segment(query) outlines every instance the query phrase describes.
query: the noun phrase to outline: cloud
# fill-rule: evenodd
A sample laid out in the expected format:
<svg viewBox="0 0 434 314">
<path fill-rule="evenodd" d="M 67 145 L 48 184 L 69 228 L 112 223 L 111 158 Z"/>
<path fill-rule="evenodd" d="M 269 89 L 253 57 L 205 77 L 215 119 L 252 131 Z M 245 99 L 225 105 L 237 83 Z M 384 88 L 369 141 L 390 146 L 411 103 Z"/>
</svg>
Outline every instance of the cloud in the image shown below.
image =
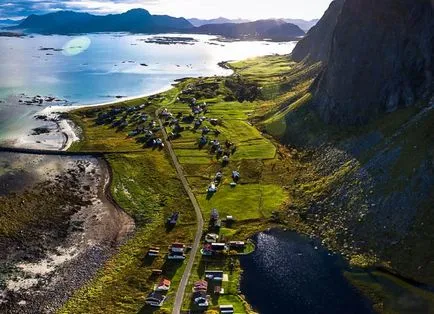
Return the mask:
<svg viewBox="0 0 434 314">
<path fill-rule="evenodd" d="M 16 0 L 0 0 L 0 18 L 23 17 L 33 14 L 41 14 L 61 10 L 70 10 L 86 12 L 97 14 L 120 13 L 135 8 L 144 8 L 155 14 L 166 14 L 174 16 L 194 17 L 203 18 L 214 18 L 220 16 L 224 16 L 230 18 L 238 18 L 240 17 L 249 19 L 272 18 L 299 18 L 310 19 L 320 17 L 332 0 L 269 0 L 265 1 L 255 0 Z"/>
<path fill-rule="evenodd" d="M 16 1 L 12 0 L 0 0 L 0 14 L 1 18 L 22 17 L 32 14 L 42 14 L 62 10 L 70 10 L 83 11 L 96 14 L 119 13 L 134 8 L 146 7 L 155 5 L 159 3 L 159 0 L 113 0 L 109 1 L 97 0 L 65 0 L 61 1 L 55 0 L 21 0 Z"/>
</svg>

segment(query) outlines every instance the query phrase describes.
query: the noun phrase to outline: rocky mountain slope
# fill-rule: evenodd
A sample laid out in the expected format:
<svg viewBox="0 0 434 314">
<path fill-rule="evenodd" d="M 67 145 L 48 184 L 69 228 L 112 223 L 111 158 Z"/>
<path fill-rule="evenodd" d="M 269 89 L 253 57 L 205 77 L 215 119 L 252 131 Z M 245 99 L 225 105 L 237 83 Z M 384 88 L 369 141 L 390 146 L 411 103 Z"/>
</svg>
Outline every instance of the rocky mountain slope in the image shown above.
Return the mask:
<svg viewBox="0 0 434 314">
<path fill-rule="evenodd" d="M 329 54 L 333 35 L 336 24 L 344 3 L 344 0 L 337 0 L 332 2 L 322 18 L 318 21 L 316 25 L 310 29 L 305 37 L 300 41 L 292 52 L 292 56 L 295 61 L 299 62 L 305 59 L 311 62 L 317 62 L 319 61 L 326 62 Z"/>
<path fill-rule="evenodd" d="M 411 1 L 407 0 L 345 0 L 340 14 L 335 15 L 337 2 L 333 4 L 319 23 L 295 49 L 292 58 L 304 61 L 293 68 L 299 71 L 300 66 L 307 68 L 321 63 L 320 70 L 308 92 L 297 94 L 297 98 L 279 105 L 281 115 L 263 122 L 265 131 L 280 138 L 282 142 L 291 146 L 302 161 L 303 166 L 292 190 L 292 204 L 288 211 L 289 217 L 297 217 L 311 226 L 310 232 L 321 237 L 328 246 L 341 251 L 357 264 L 385 266 L 403 276 L 434 285 L 434 209 L 434 140 L 432 129 L 434 118 L 433 58 L 434 54 L 434 7 L 430 0 Z M 330 35 L 329 42 L 320 40 L 326 34 Z M 331 27 L 331 20 L 336 21 L 335 27 Z M 295 78 L 300 76 L 294 71 Z"/>
<path fill-rule="evenodd" d="M 318 111 L 324 121 L 336 124 L 347 124 L 364 123 L 384 112 L 392 112 L 401 107 L 413 106 L 420 101 L 428 101 L 433 94 L 434 54 L 434 9 L 430 0 L 411 1 L 407 0 L 347 0 L 337 21 L 327 62 L 327 67 L 320 77 L 315 93 L 314 100 Z"/>
</svg>

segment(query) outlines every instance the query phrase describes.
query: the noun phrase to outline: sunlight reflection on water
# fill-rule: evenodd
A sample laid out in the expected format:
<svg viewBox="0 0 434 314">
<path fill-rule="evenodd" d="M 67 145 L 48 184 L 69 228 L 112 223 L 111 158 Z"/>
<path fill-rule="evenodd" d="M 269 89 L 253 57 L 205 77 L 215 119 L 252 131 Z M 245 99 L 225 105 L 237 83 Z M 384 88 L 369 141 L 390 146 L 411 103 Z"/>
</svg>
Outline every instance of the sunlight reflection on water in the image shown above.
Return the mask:
<svg viewBox="0 0 434 314">
<path fill-rule="evenodd" d="M 76 37 L 68 41 L 63 47 L 63 52 L 62 50 L 63 55 L 68 56 L 74 56 L 82 53 L 87 50 L 90 46 L 91 44 L 91 40 L 89 37 L 85 36 L 79 36 L 81 37 Z"/>
</svg>

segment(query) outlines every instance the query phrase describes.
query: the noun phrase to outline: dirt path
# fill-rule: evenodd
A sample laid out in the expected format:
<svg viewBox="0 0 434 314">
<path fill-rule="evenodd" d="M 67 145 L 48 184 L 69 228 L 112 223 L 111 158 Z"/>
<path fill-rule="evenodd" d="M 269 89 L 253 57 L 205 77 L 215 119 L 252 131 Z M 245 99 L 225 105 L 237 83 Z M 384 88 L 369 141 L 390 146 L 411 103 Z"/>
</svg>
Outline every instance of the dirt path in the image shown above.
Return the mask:
<svg viewBox="0 0 434 314">
<path fill-rule="evenodd" d="M 167 133 L 163 125 L 162 121 L 158 118 L 158 121 L 162 130 L 164 142 L 170 155 L 177 172 L 178 176 L 181 180 L 182 184 L 190 199 L 195 211 L 197 220 L 197 228 L 195 237 L 193 245 L 189 255 L 188 261 L 176 293 L 175 299 L 172 312 L 173 314 L 177 314 L 181 313 L 182 306 L 185 292 L 188 282 L 200 244 L 203 232 L 204 221 L 202 215 L 201 209 L 190 187 L 186 178 L 183 170 L 174 152 L 171 144 L 168 138 Z M 158 116 L 158 109 L 155 114 L 157 118 Z"/>
</svg>

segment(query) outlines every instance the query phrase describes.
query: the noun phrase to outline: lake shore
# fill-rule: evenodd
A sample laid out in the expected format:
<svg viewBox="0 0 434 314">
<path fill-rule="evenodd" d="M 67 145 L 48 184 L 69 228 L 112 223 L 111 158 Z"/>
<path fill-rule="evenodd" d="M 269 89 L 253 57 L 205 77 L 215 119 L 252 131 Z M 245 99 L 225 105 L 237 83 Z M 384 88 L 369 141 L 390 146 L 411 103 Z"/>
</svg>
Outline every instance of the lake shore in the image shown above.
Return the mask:
<svg viewBox="0 0 434 314">
<path fill-rule="evenodd" d="M 22 203 L 18 217 L 9 229 L 2 228 L 2 234 L 0 261 L 3 270 L 0 274 L 0 279 L 6 284 L 0 292 L 0 310 L 9 313 L 25 313 L 54 312 L 79 288 L 95 275 L 102 265 L 117 251 L 117 247 L 126 240 L 134 229 L 134 221 L 117 206 L 108 196 L 111 179 L 109 166 L 105 161 L 92 158 L 81 158 L 36 156 L 37 164 L 34 156 L 14 155 L 15 160 L 18 156 L 22 160 L 12 166 L 11 171 L 21 166 L 34 165 L 26 171 L 36 179 L 26 181 L 24 190 L 16 190 L 15 195 L 5 194 L 1 201 L 5 207 L 0 213 L 0 218 L 10 211 L 15 212 L 18 203 Z M 14 227 L 18 223 L 25 225 L 25 230 L 16 235 Z"/>
</svg>

